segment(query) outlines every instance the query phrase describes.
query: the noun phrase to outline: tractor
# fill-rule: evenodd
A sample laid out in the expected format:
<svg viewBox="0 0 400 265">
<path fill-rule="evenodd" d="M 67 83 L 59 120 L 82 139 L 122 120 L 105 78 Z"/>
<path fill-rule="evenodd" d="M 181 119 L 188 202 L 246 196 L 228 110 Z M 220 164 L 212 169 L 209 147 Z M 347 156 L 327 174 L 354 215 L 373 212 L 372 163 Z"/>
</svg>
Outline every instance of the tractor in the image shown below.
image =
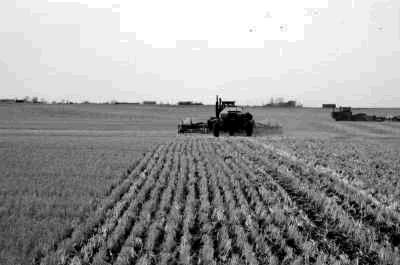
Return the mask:
<svg viewBox="0 0 400 265">
<path fill-rule="evenodd" d="M 247 136 L 251 136 L 253 133 L 255 125 L 255 122 L 252 115 L 248 112 L 244 112 L 242 108 L 235 105 L 235 101 L 224 101 L 219 97 L 217 95 L 215 106 L 215 117 L 211 117 L 207 122 L 208 131 L 212 131 L 214 136 L 217 137 L 219 136 L 220 132 L 228 132 L 231 137 L 236 133 L 241 132 L 245 132 Z"/>
<path fill-rule="evenodd" d="M 337 110 L 335 110 L 331 113 L 332 117 L 336 121 L 369 121 L 380 122 L 384 121 L 391 120 L 385 117 L 381 117 L 373 115 L 368 115 L 365 113 L 361 113 L 353 114 L 352 109 L 351 107 L 341 107 Z"/>
</svg>

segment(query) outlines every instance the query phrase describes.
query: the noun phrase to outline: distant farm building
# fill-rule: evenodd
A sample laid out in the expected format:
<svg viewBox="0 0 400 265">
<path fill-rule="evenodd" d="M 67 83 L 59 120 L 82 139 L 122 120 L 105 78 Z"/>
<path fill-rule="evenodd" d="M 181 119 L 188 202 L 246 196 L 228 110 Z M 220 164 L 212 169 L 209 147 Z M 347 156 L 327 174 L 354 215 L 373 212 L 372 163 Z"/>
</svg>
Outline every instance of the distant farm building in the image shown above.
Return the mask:
<svg viewBox="0 0 400 265">
<path fill-rule="evenodd" d="M 327 109 L 331 109 L 334 108 L 332 109 L 336 108 L 336 104 L 324 104 L 323 103 L 322 108 Z"/>
<path fill-rule="evenodd" d="M 145 105 L 155 105 L 158 103 L 155 101 L 143 101 L 142 104 Z"/>
<path fill-rule="evenodd" d="M 181 101 L 177 103 L 179 104 L 178 105 L 182 106 L 195 105 L 202 105 L 204 104 L 200 102 L 186 101 Z"/>
<path fill-rule="evenodd" d="M 273 101 L 267 104 L 263 105 L 265 107 L 279 107 L 290 108 L 303 107 L 297 103 L 297 102 L 293 100 L 290 100 L 285 102 L 284 101 L 274 102 Z"/>
</svg>

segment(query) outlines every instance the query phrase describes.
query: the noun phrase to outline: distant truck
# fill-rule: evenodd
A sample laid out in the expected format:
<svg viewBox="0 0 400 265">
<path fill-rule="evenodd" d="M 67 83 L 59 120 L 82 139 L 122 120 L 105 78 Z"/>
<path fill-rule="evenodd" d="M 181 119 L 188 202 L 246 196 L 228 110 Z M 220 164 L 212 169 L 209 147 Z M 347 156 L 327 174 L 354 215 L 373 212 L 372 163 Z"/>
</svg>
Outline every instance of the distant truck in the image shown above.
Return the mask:
<svg viewBox="0 0 400 265">
<path fill-rule="evenodd" d="M 352 109 L 351 107 L 339 107 L 339 109 L 334 109 L 331 114 L 332 118 L 336 121 L 371 121 L 375 122 L 390 121 L 400 121 L 400 116 L 388 117 L 383 117 L 372 115 L 368 115 L 365 113 L 361 113 L 353 114 Z"/>
</svg>

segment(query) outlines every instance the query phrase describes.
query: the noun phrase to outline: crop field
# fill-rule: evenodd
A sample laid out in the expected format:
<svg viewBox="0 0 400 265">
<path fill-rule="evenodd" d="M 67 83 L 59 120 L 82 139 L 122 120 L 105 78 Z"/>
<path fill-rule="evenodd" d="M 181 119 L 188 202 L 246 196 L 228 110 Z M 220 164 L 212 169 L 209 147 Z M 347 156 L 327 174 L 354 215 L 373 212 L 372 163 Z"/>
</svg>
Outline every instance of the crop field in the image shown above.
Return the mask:
<svg viewBox="0 0 400 265">
<path fill-rule="evenodd" d="M 234 139 L 216 139 L 209 137 L 185 137 L 162 145 L 147 153 L 131 173 L 104 201 L 87 223 L 58 245 L 58 250 L 43 259 L 43 264 L 144 264 L 400 264 L 400 259 L 400 216 L 397 210 L 384 204 L 379 197 L 366 193 L 327 166 L 318 167 L 261 141 L 242 137 Z"/>
<path fill-rule="evenodd" d="M 0 104 L 0 264 L 10 265 L 29 264 L 41 257 L 43 250 L 52 249 L 58 241 L 69 235 L 74 228 L 81 225 L 95 210 L 98 204 L 126 175 L 129 170 L 142 155 L 154 146 L 164 142 L 174 136 L 165 124 L 171 123 L 171 129 L 175 127 L 175 123 L 163 117 L 160 111 L 158 115 L 144 109 L 139 112 L 134 109 L 122 109 L 93 105 L 88 106 L 34 105 L 18 105 Z"/>
<path fill-rule="evenodd" d="M 61 264 L 65 265 L 108 264 L 327 264 L 400 264 L 400 194 L 399 190 L 400 156 L 400 123 L 337 123 L 329 119 L 329 112 L 310 109 L 299 110 L 252 109 L 257 121 L 279 121 L 285 130 L 282 135 L 247 137 L 213 137 L 205 135 L 176 135 L 176 121 L 196 111 L 205 120 L 212 111 L 212 107 L 188 107 L 83 106 L 25 106 L 26 111 L 14 106 L 0 106 L 0 165 L 2 172 L 0 186 L 0 264 Z"/>
</svg>

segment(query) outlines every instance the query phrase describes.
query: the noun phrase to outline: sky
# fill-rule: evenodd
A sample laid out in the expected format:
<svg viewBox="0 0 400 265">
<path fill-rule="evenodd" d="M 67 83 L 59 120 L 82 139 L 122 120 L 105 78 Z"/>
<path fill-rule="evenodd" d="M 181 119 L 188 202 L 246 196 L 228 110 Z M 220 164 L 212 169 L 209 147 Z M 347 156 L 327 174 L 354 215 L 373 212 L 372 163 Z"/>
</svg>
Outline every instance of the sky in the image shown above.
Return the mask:
<svg viewBox="0 0 400 265">
<path fill-rule="evenodd" d="M 35 96 L 49 100 L 131 101 L 153 100 L 172 103 L 182 100 L 191 100 L 212 103 L 217 94 L 227 99 L 237 100 L 241 104 L 261 104 L 269 102 L 272 97 L 298 101 L 306 106 L 319 106 L 324 103 L 362 107 L 400 107 L 400 2 L 396 0 L 229 0 L 210 1 L 176 0 L 163 1 L 155 0 L 140 1 L 136 0 L 2 0 L 0 4 L 0 98 L 31 97 Z"/>
</svg>

